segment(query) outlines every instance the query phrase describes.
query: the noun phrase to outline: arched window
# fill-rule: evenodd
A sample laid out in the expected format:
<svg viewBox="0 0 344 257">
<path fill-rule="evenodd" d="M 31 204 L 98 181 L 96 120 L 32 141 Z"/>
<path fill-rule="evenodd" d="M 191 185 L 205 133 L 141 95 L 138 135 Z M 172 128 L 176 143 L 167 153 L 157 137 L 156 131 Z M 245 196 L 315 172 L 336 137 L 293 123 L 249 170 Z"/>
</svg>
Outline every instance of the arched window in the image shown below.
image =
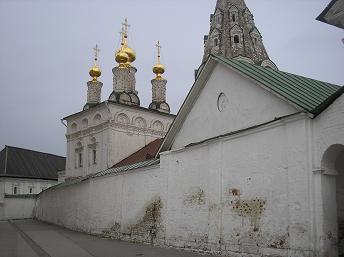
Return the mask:
<svg viewBox="0 0 344 257">
<path fill-rule="evenodd" d="M 154 122 L 153 125 L 153 129 L 159 131 L 163 131 L 164 129 L 164 127 L 161 121 L 158 120 Z"/>
<path fill-rule="evenodd" d="M 99 124 L 102 118 L 102 117 L 99 113 L 95 115 L 93 119 L 94 123 L 95 124 L 97 124 L 95 125 Z"/>
<path fill-rule="evenodd" d="M 75 153 L 75 162 L 76 160 L 75 164 L 76 168 L 84 167 L 83 166 L 83 148 L 81 142 L 79 142 L 76 144 Z"/>
<path fill-rule="evenodd" d="M 321 203 L 323 212 L 322 214 L 324 227 L 325 231 L 337 231 L 337 244 L 340 255 L 334 255 L 337 256 L 343 256 L 344 250 L 344 204 L 343 206 L 344 198 L 344 145 L 338 144 L 334 144 L 327 149 L 323 154 L 321 161 L 321 172 L 316 176 L 321 176 L 322 183 L 320 188 L 319 188 L 322 193 L 319 203 Z M 332 249 L 333 245 L 329 242 L 325 245 L 327 249 Z"/>
<path fill-rule="evenodd" d="M 87 128 L 88 126 L 88 118 L 87 120 L 86 118 L 82 120 L 82 125 L 83 129 Z"/>
<path fill-rule="evenodd" d="M 126 114 L 122 113 L 121 113 L 117 115 L 116 122 L 126 125 L 128 125 L 130 121 L 128 116 Z"/>
<path fill-rule="evenodd" d="M 221 15 L 217 15 L 216 17 L 216 21 L 217 25 L 220 25 L 221 23 Z"/>
<path fill-rule="evenodd" d="M 71 128 L 72 133 L 73 132 L 77 131 L 77 124 L 76 123 L 72 123 Z"/>
<path fill-rule="evenodd" d="M 14 184 L 13 186 L 12 184 L 12 190 L 13 188 L 12 193 L 14 194 L 18 194 L 19 192 L 19 185 L 18 184 Z"/>
<path fill-rule="evenodd" d="M 214 45 L 215 47 L 218 46 L 218 39 L 216 37 L 214 40 Z"/>
<path fill-rule="evenodd" d="M 92 163 L 95 164 L 97 163 L 97 153 L 96 149 L 93 149 L 92 152 Z"/>
<path fill-rule="evenodd" d="M 229 11 L 229 13 L 228 17 L 230 21 L 230 23 L 234 24 L 238 24 L 238 21 L 239 11 L 237 7 L 233 5 L 228 11 Z"/>
<path fill-rule="evenodd" d="M 146 128 L 147 124 L 146 120 L 141 117 L 137 117 L 134 122 L 134 125 L 140 128 Z"/>
<path fill-rule="evenodd" d="M 239 42 L 240 44 L 240 39 L 238 35 L 235 35 L 234 38 L 234 43 L 238 44 Z"/>
<path fill-rule="evenodd" d="M 96 139 L 93 137 L 90 141 L 90 143 L 88 147 L 89 147 L 89 165 L 93 165 L 97 164 L 97 146 Z"/>
<path fill-rule="evenodd" d="M 83 156 L 81 151 L 79 152 L 78 153 L 78 167 L 82 167 L 83 165 Z"/>
</svg>

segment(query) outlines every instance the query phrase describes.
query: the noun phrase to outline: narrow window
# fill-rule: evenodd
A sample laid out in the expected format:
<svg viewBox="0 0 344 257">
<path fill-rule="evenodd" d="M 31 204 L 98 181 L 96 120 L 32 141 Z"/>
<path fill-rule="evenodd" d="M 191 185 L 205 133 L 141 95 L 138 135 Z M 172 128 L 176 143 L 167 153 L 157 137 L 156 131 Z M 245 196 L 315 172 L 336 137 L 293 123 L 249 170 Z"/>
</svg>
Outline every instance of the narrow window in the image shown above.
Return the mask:
<svg viewBox="0 0 344 257">
<path fill-rule="evenodd" d="M 13 194 L 18 194 L 18 188 L 19 187 L 15 186 L 13 188 Z"/>
<path fill-rule="evenodd" d="M 218 39 L 214 39 L 214 46 L 218 46 Z"/>
<path fill-rule="evenodd" d="M 29 188 L 29 194 L 33 194 L 33 187 L 31 185 Z"/>
<path fill-rule="evenodd" d="M 232 17 L 232 21 L 235 22 L 236 20 L 235 14 L 233 14 Z"/>
<path fill-rule="evenodd" d="M 93 164 L 96 164 L 97 162 L 97 157 L 96 159 L 97 155 L 96 157 L 96 151 L 95 148 L 92 152 L 92 156 Z"/>
<path fill-rule="evenodd" d="M 239 37 L 240 36 L 236 35 L 234 37 L 234 43 L 236 43 L 236 44 L 240 42 Z"/>
<path fill-rule="evenodd" d="M 79 152 L 79 167 L 82 167 L 82 154 L 83 153 Z"/>
</svg>

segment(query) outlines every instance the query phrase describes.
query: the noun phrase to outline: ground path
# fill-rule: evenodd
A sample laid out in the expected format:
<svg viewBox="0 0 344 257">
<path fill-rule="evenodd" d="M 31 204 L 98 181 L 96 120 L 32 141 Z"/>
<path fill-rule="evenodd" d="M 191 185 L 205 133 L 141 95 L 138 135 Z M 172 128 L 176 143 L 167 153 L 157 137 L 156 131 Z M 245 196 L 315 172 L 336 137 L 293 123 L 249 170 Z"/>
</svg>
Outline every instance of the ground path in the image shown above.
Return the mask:
<svg viewBox="0 0 344 257">
<path fill-rule="evenodd" d="M 0 221 L 0 257 L 138 257 L 136 256 L 148 257 L 211 257 L 208 255 L 201 255 L 190 252 L 146 246 L 125 242 L 97 237 L 73 231 L 68 230 L 64 228 L 28 219 L 29 220 Z"/>
</svg>

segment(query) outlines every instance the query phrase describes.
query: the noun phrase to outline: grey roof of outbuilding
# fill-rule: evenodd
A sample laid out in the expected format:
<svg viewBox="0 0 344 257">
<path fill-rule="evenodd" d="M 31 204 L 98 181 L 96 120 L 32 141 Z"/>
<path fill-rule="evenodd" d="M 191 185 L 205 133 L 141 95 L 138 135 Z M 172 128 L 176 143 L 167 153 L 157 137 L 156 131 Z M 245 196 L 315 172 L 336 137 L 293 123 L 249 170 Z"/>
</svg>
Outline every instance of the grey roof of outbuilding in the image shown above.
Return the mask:
<svg viewBox="0 0 344 257">
<path fill-rule="evenodd" d="M 5 146 L 5 147 L 0 153 L 0 177 L 9 177 L 28 178 L 37 179 L 58 180 L 57 172 L 65 169 L 66 158 L 61 156 L 54 155 L 52 154 L 39 152 L 31 150 L 9 146 Z"/>
<path fill-rule="evenodd" d="M 88 175 L 83 177 L 74 178 L 63 183 L 58 184 L 47 189 L 50 190 L 57 189 L 57 188 L 69 186 L 81 183 L 88 180 L 109 175 L 116 175 L 131 171 L 158 165 L 160 164 L 160 159 L 156 158 L 154 159 L 147 160 L 140 162 L 134 163 L 127 165 L 124 166 L 111 168 L 97 173 Z"/>
<path fill-rule="evenodd" d="M 332 0 L 319 16 L 316 19 L 319 21 L 338 27 L 344 29 L 344 2 L 341 0 Z"/>
</svg>

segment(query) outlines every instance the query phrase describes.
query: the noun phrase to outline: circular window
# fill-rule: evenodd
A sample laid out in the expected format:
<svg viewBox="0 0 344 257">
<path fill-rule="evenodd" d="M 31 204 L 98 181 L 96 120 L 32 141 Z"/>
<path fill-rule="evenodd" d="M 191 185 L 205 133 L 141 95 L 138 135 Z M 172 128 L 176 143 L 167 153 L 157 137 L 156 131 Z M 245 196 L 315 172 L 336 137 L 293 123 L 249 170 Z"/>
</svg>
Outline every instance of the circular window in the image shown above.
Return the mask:
<svg viewBox="0 0 344 257">
<path fill-rule="evenodd" d="M 217 107 L 220 112 L 223 112 L 227 107 L 228 103 L 228 99 L 224 93 L 221 93 L 218 98 L 217 103 Z"/>
</svg>

